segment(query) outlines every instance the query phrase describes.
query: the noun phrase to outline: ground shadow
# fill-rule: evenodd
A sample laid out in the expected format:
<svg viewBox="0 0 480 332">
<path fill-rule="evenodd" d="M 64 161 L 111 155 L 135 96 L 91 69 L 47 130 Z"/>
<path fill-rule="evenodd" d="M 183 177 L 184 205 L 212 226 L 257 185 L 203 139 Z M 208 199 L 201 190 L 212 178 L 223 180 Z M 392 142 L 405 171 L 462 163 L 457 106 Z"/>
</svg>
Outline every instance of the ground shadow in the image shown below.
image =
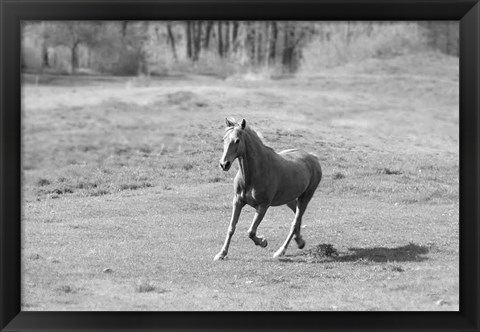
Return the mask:
<svg viewBox="0 0 480 332">
<path fill-rule="evenodd" d="M 355 262 L 359 261 L 376 262 L 420 262 L 429 259 L 425 256 L 429 251 L 429 247 L 422 246 L 411 243 L 404 246 L 390 248 L 386 247 L 356 248 L 348 248 L 348 251 L 343 252 L 339 252 L 330 244 L 321 244 L 297 254 L 285 256 L 279 260 L 286 262 L 314 262 L 318 263 L 327 262 Z"/>
<path fill-rule="evenodd" d="M 349 250 L 344 256 L 340 255 L 334 259 L 337 261 L 351 262 L 353 261 L 364 260 L 376 262 L 417 262 L 429 259 L 425 255 L 429 252 L 429 248 L 411 243 L 404 246 L 391 248 L 385 247 L 361 248 L 349 248 Z"/>
</svg>

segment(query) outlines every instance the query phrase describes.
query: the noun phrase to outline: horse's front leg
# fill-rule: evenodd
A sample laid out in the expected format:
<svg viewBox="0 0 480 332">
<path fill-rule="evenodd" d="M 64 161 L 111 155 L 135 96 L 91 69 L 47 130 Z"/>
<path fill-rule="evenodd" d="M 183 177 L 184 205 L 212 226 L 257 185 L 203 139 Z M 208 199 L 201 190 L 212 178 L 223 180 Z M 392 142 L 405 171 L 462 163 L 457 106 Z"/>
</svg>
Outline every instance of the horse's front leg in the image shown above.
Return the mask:
<svg viewBox="0 0 480 332">
<path fill-rule="evenodd" d="M 250 239 L 252 239 L 255 244 L 260 246 L 264 248 L 266 247 L 268 243 L 266 239 L 262 236 L 257 237 L 256 233 L 257 229 L 263 218 L 269 206 L 268 205 L 265 205 L 257 207 L 255 215 L 252 223 L 249 230 L 248 231 L 248 235 Z"/>
<path fill-rule="evenodd" d="M 233 206 L 231 219 L 226 238 L 223 246 L 220 252 L 216 255 L 214 259 L 215 261 L 220 260 L 225 258 L 228 252 L 229 247 L 231 240 L 232 237 L 235 231 L 236 227 L 240 214 L 241 211 L 245 204 L 235 195 L 234 199 L 233 200 Z"/>
</svg>

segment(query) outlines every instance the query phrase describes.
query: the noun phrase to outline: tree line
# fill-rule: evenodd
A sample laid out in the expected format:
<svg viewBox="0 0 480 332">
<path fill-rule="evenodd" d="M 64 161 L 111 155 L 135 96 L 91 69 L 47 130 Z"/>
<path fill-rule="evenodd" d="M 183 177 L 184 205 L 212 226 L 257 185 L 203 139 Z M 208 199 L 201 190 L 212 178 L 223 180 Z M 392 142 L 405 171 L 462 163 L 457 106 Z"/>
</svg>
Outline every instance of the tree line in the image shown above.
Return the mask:
<svg viewBox="0 0 480 332">
<path fill-rule="evenodd" d="M 48 69 L 56 67 L 63 61 L 71 74 L 82 68 L 87 68 L 104 73 L 131 75 L 155 73 L 159 66 L 171 66 L 181 63 L 193 66 L 205 59 L 215 58 L 249 68 L 276 68 L 285 73 L 295 72 L 301 64 L 304 48 L 313 40 L 319 40 L 323 43 L 334 42 L 350 43 L 361 34 L 367 36 L 374 31 L 373 27 L 380 24 L 393 24 L 393 22 L 346 22 L 336 25 L 331 22 L 250 21 L 176 21 L 160 22 L 118 21 L 114 22 L 102 21 L 26 21 L 23 27 L 23 40 L 22 63 L 23 68 L 32 67 L 33 58 L 37 59 L 36 68 Z M 458 24 L 450 22 L 419 22 L 418 25 L 424 30 L 430 46 L 450 55 L 458 55 Z"/>
</svg>

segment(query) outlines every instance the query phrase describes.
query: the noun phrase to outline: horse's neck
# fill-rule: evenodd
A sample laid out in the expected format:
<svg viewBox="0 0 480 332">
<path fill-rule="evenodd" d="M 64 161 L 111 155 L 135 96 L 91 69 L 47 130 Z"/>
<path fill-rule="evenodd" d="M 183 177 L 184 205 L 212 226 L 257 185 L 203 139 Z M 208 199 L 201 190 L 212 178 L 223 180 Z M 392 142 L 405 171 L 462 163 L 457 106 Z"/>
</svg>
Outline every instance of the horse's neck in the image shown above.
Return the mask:
<svg viewBox="0 0 480 332">
<path fill-rule="evenodd" d="M 265 164 L 264 162 L 269 152 L 267 148 L 260 142 L 258 142 L 254 137 L 249 137 L 249 141 L 245 145 L 245 150 L 243 155 L 239 159 L 239 163 L 241 172 L 247 186 L 248 186 L 254 177 L 264 177 L 263 171 L 264 167 L 261 167 Z"/>
</svg>

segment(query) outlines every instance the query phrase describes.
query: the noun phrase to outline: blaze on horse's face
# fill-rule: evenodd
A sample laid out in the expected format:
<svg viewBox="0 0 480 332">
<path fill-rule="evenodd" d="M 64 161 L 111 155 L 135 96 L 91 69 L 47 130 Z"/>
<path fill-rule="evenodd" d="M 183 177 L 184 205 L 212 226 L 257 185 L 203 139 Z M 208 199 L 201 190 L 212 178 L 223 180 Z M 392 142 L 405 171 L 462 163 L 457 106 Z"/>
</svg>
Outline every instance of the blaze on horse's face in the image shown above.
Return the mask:
<svg viewBox="0 0 480 332">
<path fill-rule="evenodd" d="M 225 171 L 228 171 L 236 158 L 243 153 L 244 147 L 244 142 L 243 138 L 246 121 L 242 120 L 241 124 L 236 124 L 233 120 L 229 119 L 225 119 L 227 127 L 226 130 L 226 134 L 224 138 L 224 151 L 221 159 L 220 160 L 220 168 Z"/>
</svg>

